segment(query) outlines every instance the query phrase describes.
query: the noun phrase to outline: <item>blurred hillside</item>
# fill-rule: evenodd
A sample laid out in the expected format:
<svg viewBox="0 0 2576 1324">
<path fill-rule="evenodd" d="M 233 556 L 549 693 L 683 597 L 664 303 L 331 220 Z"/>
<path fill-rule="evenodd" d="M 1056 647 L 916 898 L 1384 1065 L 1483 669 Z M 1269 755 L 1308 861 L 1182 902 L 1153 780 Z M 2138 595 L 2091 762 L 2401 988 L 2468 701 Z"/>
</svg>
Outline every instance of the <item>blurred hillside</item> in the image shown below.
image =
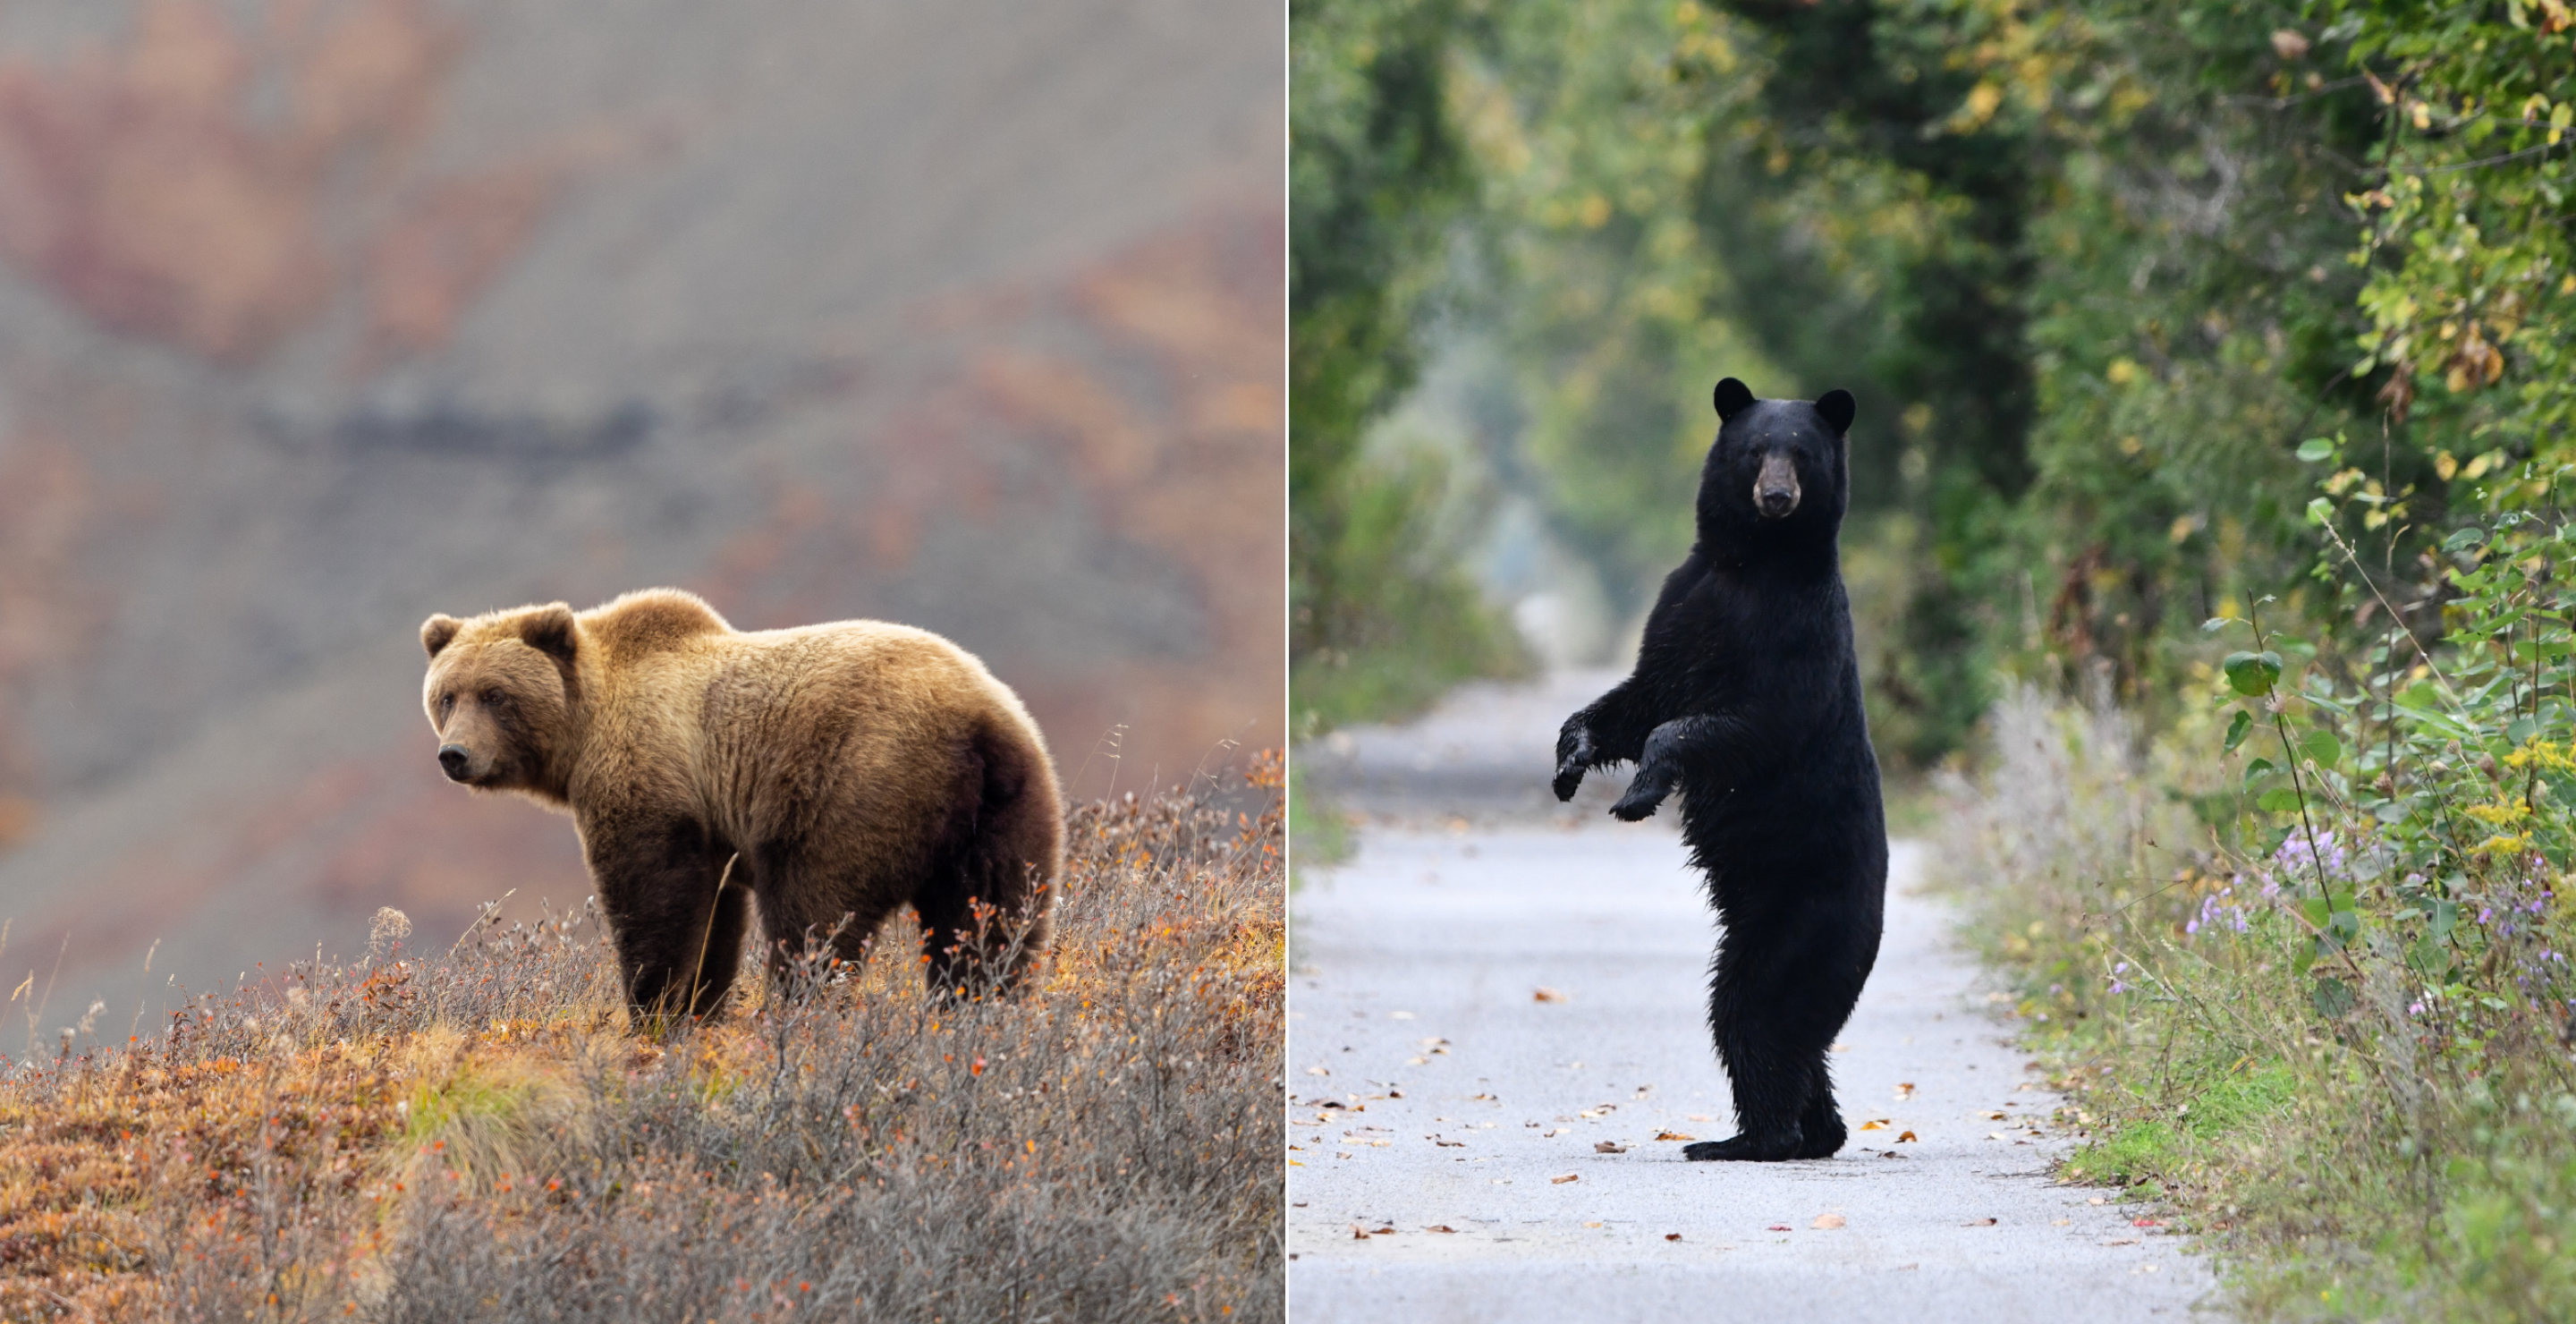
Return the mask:
<svg viewBox="0 0 2576 1324">
<path fill-rule="evenodd" d="M 420 0 L 23 0 L 0 12 L 0 914 L 13 920 L 0 964 L 49 994 L 47 1031 L 104 995 L 122 1022 L 148 978 L 208 986 L 300 952 L 356 950 L 378 905 L 408 910 L 425 938 L 456 933 L 486 897 L 574 904 L 588 890 L 570 824 L 518 802 L 467 797 L 439 777 L 418 700 L 421 618 L 668 583 L 699 590 L 744 629 L 871 615 L 940 630 L 979 654 L 1031 703 L 1076 794 L 1179 780 L 1229 740 L 1276 744 L 1282 734 L 1281 49 L 1274 6 L 1111 0 L 1041 6 L 600 0 L 574 7 Z"/>
</svg>

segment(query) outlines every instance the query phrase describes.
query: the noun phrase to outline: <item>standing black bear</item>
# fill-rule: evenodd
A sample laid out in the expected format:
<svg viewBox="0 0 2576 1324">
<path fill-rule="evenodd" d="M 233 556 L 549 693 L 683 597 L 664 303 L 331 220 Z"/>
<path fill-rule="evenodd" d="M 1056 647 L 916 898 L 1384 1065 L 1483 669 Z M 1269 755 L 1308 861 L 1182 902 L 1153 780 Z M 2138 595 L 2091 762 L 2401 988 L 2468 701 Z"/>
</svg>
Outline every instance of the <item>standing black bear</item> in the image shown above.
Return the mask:
<svg viewBox="0 0 2576 1324">
<path fill-rule="evenodd" d="M 1696 504 L 1696 545 L 1667 580 L 1647 623 L 1634 675 L 1563 724 L 1554 791 L 1569 800 L 1588 769 L 1630 760 L 1640 767 L 1612 814 L 1631 822 L 1648 816 L 1679 786 L 1685 839 L 1709 883 L 1723 931 L 1711 977 L 1710 1027 L 1733 1089 L 1738 1135 L 1685 1148 L 1689 1160 L 1778 1160 L 1832 1156 L 1847 1139 L 1832 1093 L 1827 1054 L 1871 971 L 1881 936 L 1887 853 L 1878 771 L 1868 733 L 1836 538 L 1846 508 L 1852 395 L 1835 389 L 1816 401 L 1758 400 L 1733 377 L 1714 390 L 1721 426 L 1704 466 Z"/>
</svg>

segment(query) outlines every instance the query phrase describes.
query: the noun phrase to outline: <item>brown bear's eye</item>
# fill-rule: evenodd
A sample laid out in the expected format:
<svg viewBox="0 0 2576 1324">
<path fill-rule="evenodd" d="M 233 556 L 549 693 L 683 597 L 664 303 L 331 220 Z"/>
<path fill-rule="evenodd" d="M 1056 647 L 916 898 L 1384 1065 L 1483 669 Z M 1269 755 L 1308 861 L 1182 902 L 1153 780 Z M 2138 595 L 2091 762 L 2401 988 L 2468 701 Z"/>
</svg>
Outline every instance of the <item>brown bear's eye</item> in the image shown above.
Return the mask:
<svg viewBox="0 0 2576 1324">
<path fill-rule="evenodd" d="M 452 691 L 441 695 L 437 702 L 439 716 L 443 720 L 452 714 L 456 701 L 456 696 Z"/>
<path fill-rule="evenodd" d="M 508 699 L 505 693 L 496 689 L 484 692 L 482 699 L 484 705 L 491 708 L 504 707 Z"/>
</svg>

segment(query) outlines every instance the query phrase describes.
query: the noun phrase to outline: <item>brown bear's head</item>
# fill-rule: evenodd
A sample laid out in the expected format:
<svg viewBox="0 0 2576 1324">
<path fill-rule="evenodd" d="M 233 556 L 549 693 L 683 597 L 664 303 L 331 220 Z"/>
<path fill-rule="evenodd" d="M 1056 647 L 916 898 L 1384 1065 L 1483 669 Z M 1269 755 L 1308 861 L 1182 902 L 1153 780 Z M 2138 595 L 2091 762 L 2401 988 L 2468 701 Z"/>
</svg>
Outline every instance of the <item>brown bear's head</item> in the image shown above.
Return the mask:
<svg viewBox="0 0 2576 1324">
<path fill-rule="evenodd" d="M 421 638 L 430 660 L 423 696 L 427 713 L 441 740 L 438 760 L 448 778 L 479 790 L 514 790 L 557 801 L 563 799 L 574 716 L 580 627 L 568 605 L 558 602 L 460 620 L 440 613 L 424 622 Z"/>
</svg>

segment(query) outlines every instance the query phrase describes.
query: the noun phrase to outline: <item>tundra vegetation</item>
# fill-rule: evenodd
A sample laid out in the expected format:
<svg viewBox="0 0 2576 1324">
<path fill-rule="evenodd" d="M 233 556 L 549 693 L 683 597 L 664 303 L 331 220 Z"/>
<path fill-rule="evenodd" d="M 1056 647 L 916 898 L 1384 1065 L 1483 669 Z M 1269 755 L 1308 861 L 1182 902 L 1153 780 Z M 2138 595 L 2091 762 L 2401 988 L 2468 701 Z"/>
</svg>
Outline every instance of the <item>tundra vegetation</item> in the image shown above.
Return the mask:
<svg viewBox="0 0 2576 1324">
<path fill-rule="evenodd" d="M 1697 402 L 1728 373 L 1783 397 L 1848 385 L 1892 428 L 1857 428 L 1846 551 L 1877 747 L 1894 772 L 1947 777 L 1956 828 L 1940 856 L 2015 991 L 2010 1002 L 2095 1143 L 2069 1174 L 2159 1191 L 2211 1238 L 2244 1308 L 2278 1318 L 2560 1318 L 2576 1314 L 2576 1067 L 2567 962 L 2576 726 L 2568 572 L 2576 257 L 2568 158 L 2576 149 L 2576 9 L 2560 0 L 2426 6 L 2387 0 L 1814 0 L 1316 0 L 1437 31 L 1439 95 L 1471 171 L 1437 264 L 1451 293 L 1415 332 L 1498 346 L 1483 455 L 1498 484 L 1521 484 L 1614 595 L 1640 595 L 1687 530 L 1655 522 L 1707 438 Z"/>
<path fill-rule="evenodd" d="M 1207 797 L 1126 795 L 1073 808 L 1054 948 L 1025 989 L 1000 1003 L 926 995 L 908 942 L 851 968 L 819 947 L 796 967 L 797 993 L 756 980 L 721 1019 L 637 1032 L 591 906 L 532 924 L 481 923 L 456 944 L 407 945 L 389 913 L 362 960 L 310 965 L 189 1003 L 164 1026 L 113 1048 L 47 1038 L 0 1080 L 0 1316 L 11 1319 L 234 1320 L 1258 1320 L 1282 1318 L 1283 769 L 1275 752 L 1255 760 L 1245 788 Z"/>
</svg>

